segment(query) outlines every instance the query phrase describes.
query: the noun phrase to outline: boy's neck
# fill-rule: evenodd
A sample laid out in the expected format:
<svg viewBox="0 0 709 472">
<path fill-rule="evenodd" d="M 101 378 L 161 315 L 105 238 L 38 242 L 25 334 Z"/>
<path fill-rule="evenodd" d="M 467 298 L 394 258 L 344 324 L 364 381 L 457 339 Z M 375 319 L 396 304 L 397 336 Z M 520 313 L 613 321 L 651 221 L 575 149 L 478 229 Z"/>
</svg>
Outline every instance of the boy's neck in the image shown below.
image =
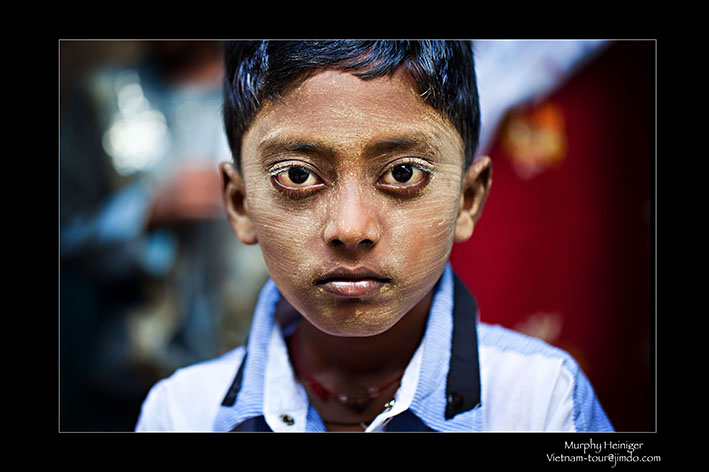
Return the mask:
<svg viewBox="0 0 709 472">
<path fill-rule="evenodd" d="M 362 386 L 368 382 L 374 384 L 405 369 L 423 337 L 433 297 L 433 289 L 425 296 L 395 325 L 383 333 L 374 336 L 360 337 L 344 337 L 331 335 L 320 330 L 303 317 L 297 329 L 298 342 L 301 352 L 301 357 L 314 377 L 324 382 L 335 383 L 334 387 Z M 283 312 L 293 309 L 283 298 L 276 311 Z"/>
</svg>

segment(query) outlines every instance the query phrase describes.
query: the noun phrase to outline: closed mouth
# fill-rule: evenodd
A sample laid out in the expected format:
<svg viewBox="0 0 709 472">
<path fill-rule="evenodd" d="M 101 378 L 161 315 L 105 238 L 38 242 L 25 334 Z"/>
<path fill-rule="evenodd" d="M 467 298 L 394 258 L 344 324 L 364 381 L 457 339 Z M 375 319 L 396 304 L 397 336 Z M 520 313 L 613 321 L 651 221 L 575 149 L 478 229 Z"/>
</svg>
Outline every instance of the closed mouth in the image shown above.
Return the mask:
<svg viewBox="0 0 709 472">
<path fill-rule="evenodd" d="M 339 298 L 352 300 L 369 298 L 374 296 L 392 280 L 376 271 L 364 267 L 360 267 L 353 269 L 340 267 L 326 273 L 315 281 L 315 284 L 332 295 Z"/>
<path fill-rule="evenodd" d="M 315 285 L 322 285 L 330 282 L 337 281 L 353 282 L 357 281 L 370 280 L 386 283 L 391 281 L 391 279 L 374 270 L 364 267 L 360 267 L 352 269 L 344 267 L 338 267 L 328 272 L 321 277 L 315 280 Z"/>
</svg>

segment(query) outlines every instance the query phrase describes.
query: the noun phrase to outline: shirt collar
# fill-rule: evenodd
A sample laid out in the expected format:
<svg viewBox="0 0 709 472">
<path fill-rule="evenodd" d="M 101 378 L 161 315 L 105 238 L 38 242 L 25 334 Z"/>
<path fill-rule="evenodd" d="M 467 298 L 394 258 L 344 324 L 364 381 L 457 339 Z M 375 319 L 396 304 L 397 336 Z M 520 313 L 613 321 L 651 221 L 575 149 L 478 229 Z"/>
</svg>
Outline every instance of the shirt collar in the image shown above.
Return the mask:
<svg viewBox="0 0 709 472">
<path fill-rule="evenodd" d="M 274 281 L 269 279 L 260 292 L 255 308 L 244 357 L 236 374 L 234 381 L 222 403 L 215 422 L 215 431 L 230 431 L 235 426 L 250 418 L 263 415 L 264 381 L 271 338 L 277 329 L 274 318 L 276 305 L 280 298 L 280 294 Z"/>
<path fill-rule="evenodd" d="M 436 287 L 424 338 L 406 370 L 393 407 L 375 420 L 369 428 L 376 429 L 384 425 L 391 417 L 408 409 L 429 428 L 439 431 L 476 431 L 481 419 L 474 408 L 480 403 L 480 389 L 476 321 L 478 317 L 477 304 L 463 283 L 447 265 Z M 274 282 L 270 279 L 262 289 L 256 306 L 245 357 L 223 402 L 215 424 L 217 431 L 230 431 L 235 426 L 251 418 L 263 416 L 272 430 L 302 431 L 307 421 L 308 403 L 304 390 L 295 380 L 280 327 L 274 321 L 275 307 L 281 296 Z M 278 391 L 273 390 L 273 385 L 278 385 Z M 290 390 L 285 395 L 282 388 Z"/>
<path fill-rule="evenodd" d="M 436 292 L 427 323 L 426 331 L 423 341 L 423 355 L 420 379 L 410 410 L 429 427 L 438 431 L 476 431 L 481 425 L 481 416 L 474 409 L 480 405 L 480 376 L 476 326 L 479 315 L 476 301 L 465 285 L 453 272 L 448 264 Z"/>
</svg>

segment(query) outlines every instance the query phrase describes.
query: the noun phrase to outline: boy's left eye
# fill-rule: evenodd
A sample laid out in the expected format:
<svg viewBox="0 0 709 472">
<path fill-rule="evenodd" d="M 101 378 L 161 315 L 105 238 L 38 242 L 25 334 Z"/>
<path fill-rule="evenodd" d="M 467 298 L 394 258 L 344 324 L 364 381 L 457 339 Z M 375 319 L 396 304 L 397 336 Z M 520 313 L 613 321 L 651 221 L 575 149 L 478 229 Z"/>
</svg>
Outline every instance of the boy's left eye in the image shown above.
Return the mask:
<svg viewBox="0 0 709 472">
<path fill-rule="evenodd" d="M 379 187 L 394 189 L 409 189 L 422 186 L 427 182 L 429 173 L 412 164 L 398 164 L 389 169 L 380 179 L 378 183 Z"/>
</svg>

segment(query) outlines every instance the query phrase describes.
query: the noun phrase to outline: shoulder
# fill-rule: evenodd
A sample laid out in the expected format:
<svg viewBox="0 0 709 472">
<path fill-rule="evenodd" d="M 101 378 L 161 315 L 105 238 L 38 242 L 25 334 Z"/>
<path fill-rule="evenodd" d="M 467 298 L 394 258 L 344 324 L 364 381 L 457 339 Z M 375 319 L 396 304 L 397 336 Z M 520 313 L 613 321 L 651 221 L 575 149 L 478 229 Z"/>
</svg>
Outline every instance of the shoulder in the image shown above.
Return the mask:
<svg viewBox="0 0 709 472">
<path fill-rule="evenodd" d="M 547 343 L 538 338 L 526 335 L 499 325 L 492 325 L 484 323 L 479 323 L 478 328 L 479 341 L 481 349 L 501 354 L 506 354 L 511 356 L 515 355 L 526 358 L 535 358 L 554 359 L 566 363 L 568 368 L 573 369 L 577 368 L 577 362 L 565 351 Z"/>
<path fill-rule="evenodd" d="M 579 371 L 578 365 L 574 359 L 564 351 L 548 344 L 537 338 L 525 335 L 497 325 L 493 326 L 481 323 L 478 329 L 481 373 L 484 377 L 483 385 L 493 386 L 500 390 L 509 390 L 503 387 L 519 387 L 523 385 L 528 393 L 533 392 L 537 393 L 555 383 L 563 383 L 569 386 Z"/>
<path fill-rule="evenodd" d="M 245 349 L 242 345 L 217 358 L 176 370 L 171 376 L 160 381 L 153 386 L 142 405 L 140 417 L 136 427 L 136 431 L 211 431 L 221 403 L 244 357 Z"/>
<path fill-rule="evenodd" d="M 509 429 L 572 431 L 592 429 L 605 429 L 609 426 L 591 387 L 576 361 L 565 351 L 532 337 L 501 327 L 480 323 L 478 328 L 483 404 L 486 409 L 488 427 L 494 430 Z"/>
</svg>

